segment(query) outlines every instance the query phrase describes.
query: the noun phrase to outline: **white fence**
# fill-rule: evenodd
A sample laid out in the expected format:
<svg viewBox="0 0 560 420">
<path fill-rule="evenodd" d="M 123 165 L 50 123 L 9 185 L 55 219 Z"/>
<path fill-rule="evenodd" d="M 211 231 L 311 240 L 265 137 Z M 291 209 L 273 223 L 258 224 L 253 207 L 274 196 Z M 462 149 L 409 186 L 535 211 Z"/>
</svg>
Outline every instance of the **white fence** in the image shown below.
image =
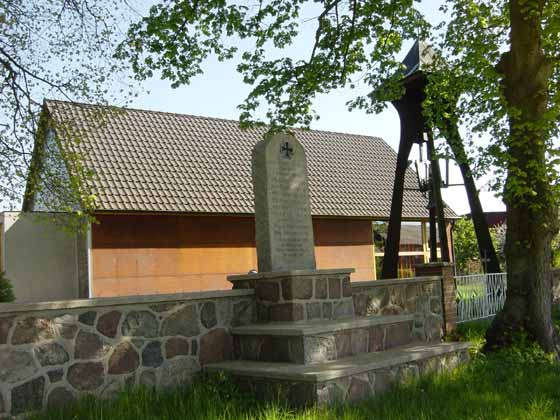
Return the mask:
<svg viewBox="0 0 560 420">
<path fill-rule="evenodd" d="M 457 292 L 457 322 L 462 322 L 485 318 L 489 317 L 494 315 L 502 309 L 505 302 L 507 283 L 507 273 L 497 273 L 495 274 L 481 274 L 461 276 L 456 276 L 455 280 Z"/>
</svg>

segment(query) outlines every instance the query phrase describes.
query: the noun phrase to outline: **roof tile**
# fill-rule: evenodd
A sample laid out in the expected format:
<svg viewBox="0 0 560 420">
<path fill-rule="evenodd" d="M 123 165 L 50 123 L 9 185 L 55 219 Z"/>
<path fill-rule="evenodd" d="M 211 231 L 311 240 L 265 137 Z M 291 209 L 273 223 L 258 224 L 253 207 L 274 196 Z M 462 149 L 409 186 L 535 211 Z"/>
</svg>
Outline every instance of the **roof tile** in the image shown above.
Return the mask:
<svg viewBox="0 0 560 420">
<path fill-rule="evenodd" d="M 85 162 L 97 175 L 91 187 L 98 198 L 96 205 L 99 211 L 113 210 L 132 211 L 226 213 L 253 213 L 253 194 L 251 180 L 251 151 L 255 143 L 264 136 L 265 127 L 241 130 L 237 121 L 132 109 L 120 109 L 58 101 L 47 101 L 46 105 L 52 117 L 59 123 L 74 123 L 83 128 L 77 147 Z M 307 154 L 311 207 L 313 215 L 387 218 L 390 212 L 393 178 L 396 165 L 396 153 L 380 138 L 367 136 L 308 130 L 295 130 L 296 136 L 305 148 Z M 419 191 L 408 189 L 404 191 L 403 218 L 428 218 L 427 200 Z M 406 175 L 405 188 L 416 188 L 416 178 L 410 169 Z M 457 217 L 450 209 L 446 209 L 447 217 Z"/>
</svg>

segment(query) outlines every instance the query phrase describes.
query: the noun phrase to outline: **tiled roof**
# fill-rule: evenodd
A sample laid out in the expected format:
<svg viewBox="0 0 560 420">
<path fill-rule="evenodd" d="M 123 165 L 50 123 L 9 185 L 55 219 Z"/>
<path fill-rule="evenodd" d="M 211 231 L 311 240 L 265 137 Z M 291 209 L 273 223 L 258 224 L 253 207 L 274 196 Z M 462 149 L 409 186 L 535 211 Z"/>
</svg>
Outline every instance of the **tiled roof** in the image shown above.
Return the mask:
<svg viewBox="0 0 560 420">
<path fill-rule="evenodd" d="M 251 177 L 251 151 L 255 143 L 264 137 L 265 127 L 241 130 L 237 121 L 132 109 L 122 109 L 99 116 L 104 107 L 57 101 L 46 101 L 47 110 L 56 122 L 73 122 L 80 132 L 79 148 L 87 167 L 92 169 L 96 175 L 91 189 L 97 198 L 96 207 L 100 211 L 193 212 L 247 214 L 253 212 L 253 197 Z M 313 215 L 389 218 L 396 154 L 381 138 L 321 131 L 296 131 L 295 134 L 307 152 L 311 207 Z M 403 211 L 404 218 L 427 218 L 426 200 L 417 190 L 417 181 L 413 172 L 409 171 L 406 178 Z M 448 210 L 448 217 L 456 216 Z"/>
</svg>

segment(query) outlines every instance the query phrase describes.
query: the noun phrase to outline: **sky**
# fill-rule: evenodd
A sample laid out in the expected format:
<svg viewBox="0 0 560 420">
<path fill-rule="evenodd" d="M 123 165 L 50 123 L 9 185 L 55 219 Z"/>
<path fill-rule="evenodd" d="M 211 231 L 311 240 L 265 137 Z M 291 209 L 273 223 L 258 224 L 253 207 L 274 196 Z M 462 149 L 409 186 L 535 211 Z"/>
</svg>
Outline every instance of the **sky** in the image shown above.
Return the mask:
<svg viewBox="0 0 560 420">
<path fill-rule="evenodd" d="M 142 90 L 129 107 L 237 120 L 240 112 L 237 107 L 244 99 L 250 91 L 250 86 L 244 84 L 241 77 L 236 70 L 237 61 L 220 62 L 210 58 L 204 65 L 204 74 L 194 79 L 190 85 L 172 89 L 168 81 L 162 80 L 156 76 L 149 80 L 142 82 Z M 400 131 L 399 117 L 395 109 L 390 106 L 379 114 L 368 114 L 360 110 L 348 111 L 345 103 L 360 93 L 349 89 L 340 89 L 317 97 L 313 107 L 321 119 L 310 124 L 313 129 L 381 137 L 396 151 L 398 147 Z M 443 197 L 446 203 L 458 214 L 462 215 L 470 212 L 464 187 L 460 186 L 443 189 Z M 485 211 L 503 211 L 506 206 L 485 187 L 490 177 L 486 177 L 477 182 L 480 191 L 480 198 Z M 433 23 L 443 17 L 438 10 L 439 0 L 422 1 L 420 7 Z M 309 43 L 304 40 L 314 29 L 310 24 L 303 29 L 299 40 L 294 43 L 292 54 L 306 54 Z M 462 183 L 461 175 L 456 165 L 451 165 L 450 174 L 450 183 L 457 184 Z M 145 13 L 152 2 L 148 0 L 138 0 L 136 7 L 140 13 Z M 406 43 L 402 52 L 403 59 L 412 43 Z"/>
</svg>

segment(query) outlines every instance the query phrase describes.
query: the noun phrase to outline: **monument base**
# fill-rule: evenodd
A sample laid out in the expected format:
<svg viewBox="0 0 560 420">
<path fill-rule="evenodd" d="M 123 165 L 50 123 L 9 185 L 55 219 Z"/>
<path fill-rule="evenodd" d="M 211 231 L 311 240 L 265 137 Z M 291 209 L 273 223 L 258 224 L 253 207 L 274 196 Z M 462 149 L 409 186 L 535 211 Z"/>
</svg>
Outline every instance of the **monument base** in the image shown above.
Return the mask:
<svg viewBox="0 0 560 420">
<path fill-rule="evenodd" d="M 329 269 L 327 270 L 296 270 L 281 272 L 272 272 L 244 275 L 229 276 L 228 280 L 233 284 L 233 289 L 255 288 L 257 303 L 257 322 L 289 322 L 313 320 L 331 320 L 349 318 L 354 316 L 354 307 L 350 282 L 350 275 L 355 269 Z"/>
<path fill-rule="evenodd" d="M 234 327 L 230 330 L 233 340 L 233 360 L 206 365 L 205 370 L 230 373 L 238 385 L 263 400 L 276 401 L 280 398 L 293 408 L 351 403 L 382 393 L 394 385 L 429 373 L 447 371 L 468 360 L 470 343 L 441 342 L 440 314 L 441 306 L 440 279 L 436 277 L 402 280 L 393 279 L 350 285 L 351 268 L 330 270 L 299 270 L 228 277 L 236 289 L 254 288 L 257 302 L 258 323 Z M 360 316 L 355 315 L 353 297 L 358 303 L 356 308 Z"/>
</svg>

